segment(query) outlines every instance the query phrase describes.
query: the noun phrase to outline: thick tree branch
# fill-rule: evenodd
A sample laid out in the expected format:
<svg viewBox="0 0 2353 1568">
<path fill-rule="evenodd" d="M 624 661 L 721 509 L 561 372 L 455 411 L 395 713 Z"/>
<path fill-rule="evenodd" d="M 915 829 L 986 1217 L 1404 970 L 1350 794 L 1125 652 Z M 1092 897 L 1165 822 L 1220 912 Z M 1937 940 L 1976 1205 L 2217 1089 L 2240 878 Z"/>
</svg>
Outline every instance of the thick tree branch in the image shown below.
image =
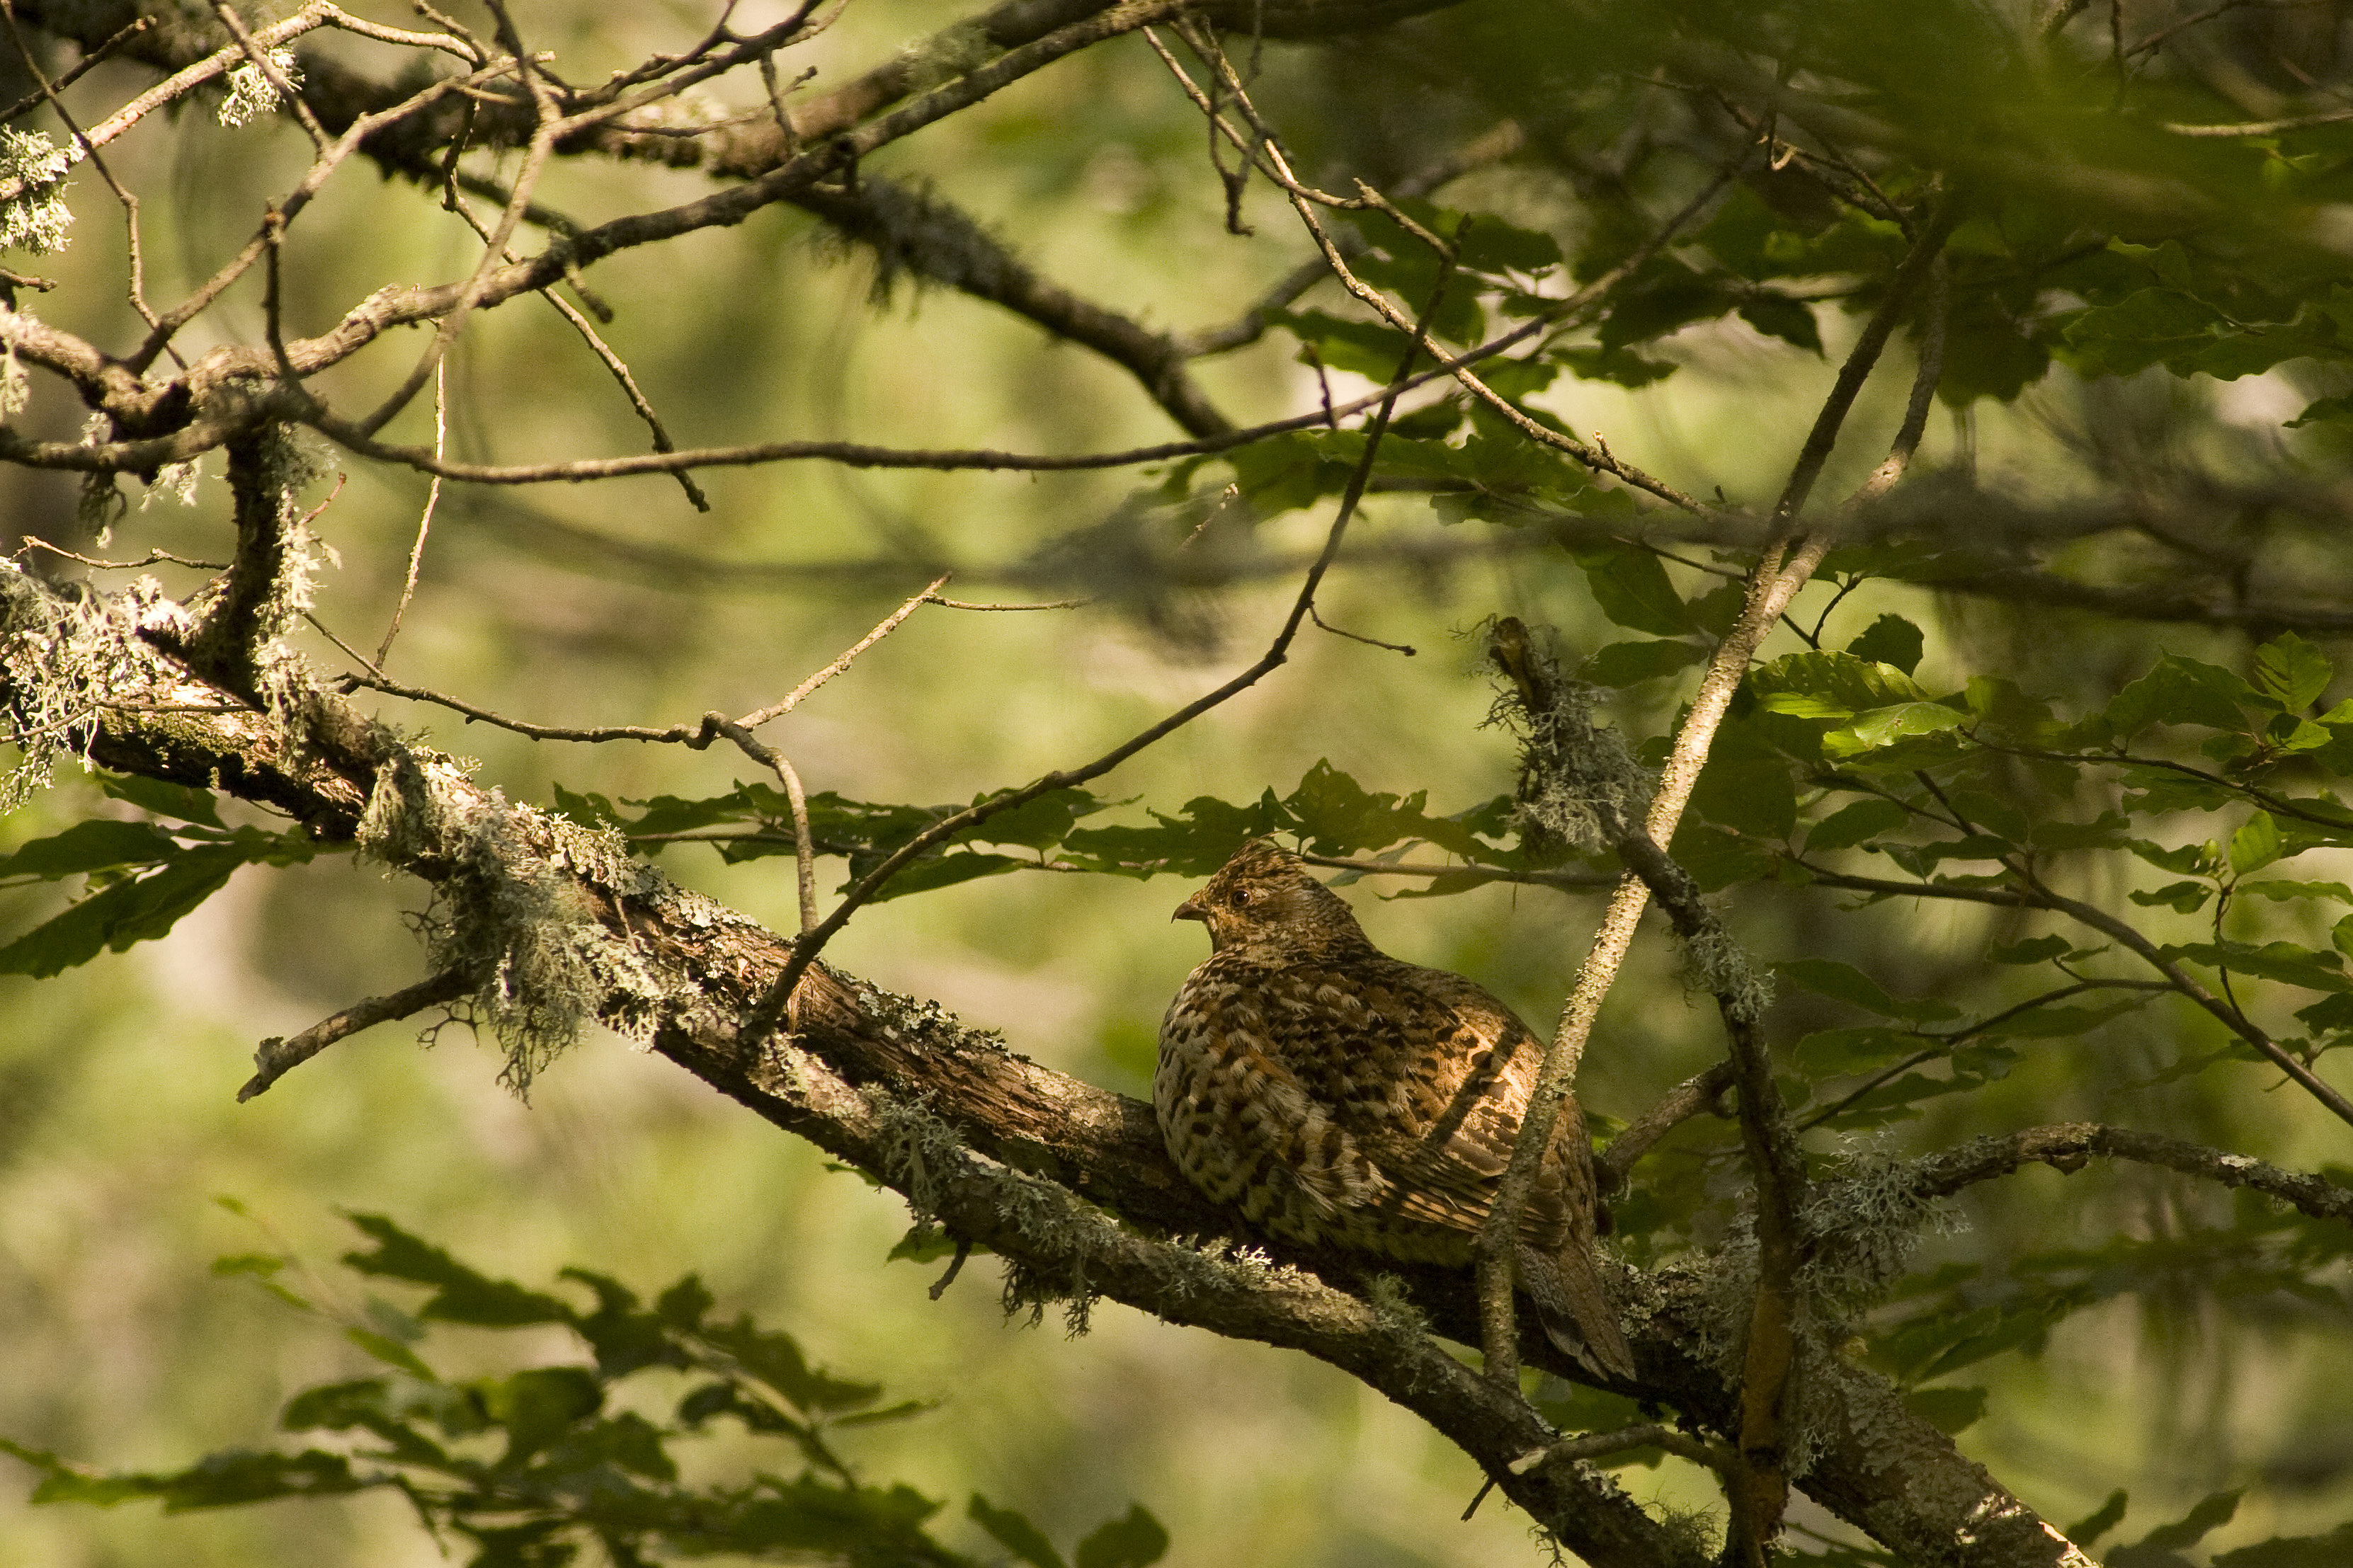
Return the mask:
<svg viewBox="0 0 2353 1568">
<path fill-rule="evenodd" d="M 331 698 L 306 706 L 302 742 L 143 641 L 129 620 L 118 624 L 104 703 L 87 750 L 100 766 L 230 792 L 292 812 L 325 840 L 361 838 L 393 867 L 438 883 L 487 873 L 548 892 L 582 942 L 609 956 L 586 1000 L 595 1016 L 656 1047 L 778 1123 L 883 1176 L 952 1228 L 1007 1256 L 1024 1300 L 1105 1294 L 1216 1331 L 1301 1348 L 1349 1369 L 1445 1429 L 1575 1552 L 1614 1565 L 1677 1564 L 1672 1543 L 1605 1481 L 1565 1461 L 1511 1467 L 1554 1440 L 1518 1402 L 1409 1335 L 1387 1288 L 1363 1283 L 1363 1262 L 1268 1244 L 1274 1257 L 1306 1275 L 1140 1238 L 1103 1222 L 1081 1199 L 1160 1235 L 1232 1235 L 1239 1223 L 1201 1198 L 1166 1159 L 1149 1108 L 1035 1066 L 927 1005 L 887 995 L 818 965 L 796 993 L 786 1042 L 756 1050 L 744 1044 L 744 1019 L 786 963 L 785 940 L 618 856 L 560 819 L 507 805 L 445 763 L 402 751 L 390 734 Z M 1960 1568 L 2078 1568 L 2087 1561 L 1864 1373 L 1841 1366 L 1824 1392 L 1827 1426 L 1807 1490 L 1900 1552 Z M 1733 1395 L 1720 1373 L 1693 1356 L 1710 1308 L 1702 1279 L 1669 1272 L 1646 1286 L 1633 1330 L 1651 1393 L 1720 1430 L 1732 1430 Z M 1444 1271 L 1400 1267 L 1392 1274 L 1439 1333 L 1475 1342 L 1478 1308 L 1469 1280 Z M 11 627 L 69 626 L 63 603 L 28 577 L 0 574 L 0 610 Z M 0 647 L 0 700 L 45 678 L 13 638 Z M 1528 1324 L 1534 1359 L 1570 1373 Z"/>
</svg>

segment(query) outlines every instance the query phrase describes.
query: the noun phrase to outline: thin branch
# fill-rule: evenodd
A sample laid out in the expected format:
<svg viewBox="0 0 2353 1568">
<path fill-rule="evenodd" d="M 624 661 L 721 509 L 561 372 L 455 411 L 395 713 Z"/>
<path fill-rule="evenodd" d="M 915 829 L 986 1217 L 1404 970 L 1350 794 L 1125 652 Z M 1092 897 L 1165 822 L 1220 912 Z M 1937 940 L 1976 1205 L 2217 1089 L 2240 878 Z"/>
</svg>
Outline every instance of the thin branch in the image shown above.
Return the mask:
<svg viewBox="0 0 2353 1568">
<path fill-rule="evenodd" d="M 2353 1190 L 2320 1177 L 2169 1137 L 2090 1122 L 2051 1124 L 2005 1135 L 1989 1135 L 1906 1164 L 1904 1181 L 1909 1192 L 1923 1199 L 1948 1196 L 1976 1184 L 2007 1175 L 2037 1162 L 2071 1174 L 2094 1156 L 2153 1164 L 2225 1185 L 2254 1190 L 2318 1219 L 2353 1223 Z"/>
<path fill-rule="evenodd" d="M 431 478 L 428 493 L 408 557 L 402 591 L 372 668 L 380 671 L 401 626 L 417 583 L 434 512 L 439 500 L 442 479 L 437 474 Z M 446 360 L 435 365 L 434 452 L 438 459 L 444 452 L 447 426 Z"/>
<path fill-rule="evenodd" d="M 911 597 L 830 664 L 810 676 L 778 703 L 747 713 L 733 722 L 746 730 L 755 730 L 792 710 L 802 700 L 845 670 L 861 654 L 886 637 L 924 603 L 937 603 L 936 592 L 951 580 L 952 574 L 940 574 L 924 590 Z"/>
<path fill-rule="evenodd" d="M 1674 1127 L 1701 1114 L 1723 1114 L 1719 1108 L 1723 1093 L 1733 1085 L 1736 1074 L 1729 1060 L 1718 1062 L 1672 1089 L 1651 1108 L 1627 1126 L 1595 1160 L 1603 1192 L 1622 1188 L 1632 1167 Z"/>
<path fill-rule="evenodd" d="M 462 970 L 451 968 L 388 995 L 365 999 L 334 1014 L 291 1038 L 272 1037 L 262 1041 L 255 1053 L 256 1073 L 237 1093 L 241 1104 L 268 1090 L 280 1077 L 335 1042 L 383 1022 L 405 1018 L 428 1007 L 459 1000 L 473 988 L 472 981 Z"/>
</svg>

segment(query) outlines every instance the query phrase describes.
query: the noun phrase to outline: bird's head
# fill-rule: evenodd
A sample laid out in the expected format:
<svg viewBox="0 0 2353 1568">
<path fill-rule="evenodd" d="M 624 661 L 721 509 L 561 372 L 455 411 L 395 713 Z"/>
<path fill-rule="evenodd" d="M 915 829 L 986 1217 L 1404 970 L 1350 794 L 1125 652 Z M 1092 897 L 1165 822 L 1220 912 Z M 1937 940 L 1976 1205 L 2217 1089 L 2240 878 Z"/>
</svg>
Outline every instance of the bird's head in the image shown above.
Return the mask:
<svg viewBox="0 0 2353 1568">
<path fill-rule="evenodd" d="M 1208 927 L 1216 952 L 1236 952 L 1272 959 L 1370 951 L 1370 944 L 1346 903 L 1309 874 L 1299 857 L 1261 837 L 1244 844 L 1202 889 L 1178 906 L 1172 918 L 1199 920 Z"/>
</svg>

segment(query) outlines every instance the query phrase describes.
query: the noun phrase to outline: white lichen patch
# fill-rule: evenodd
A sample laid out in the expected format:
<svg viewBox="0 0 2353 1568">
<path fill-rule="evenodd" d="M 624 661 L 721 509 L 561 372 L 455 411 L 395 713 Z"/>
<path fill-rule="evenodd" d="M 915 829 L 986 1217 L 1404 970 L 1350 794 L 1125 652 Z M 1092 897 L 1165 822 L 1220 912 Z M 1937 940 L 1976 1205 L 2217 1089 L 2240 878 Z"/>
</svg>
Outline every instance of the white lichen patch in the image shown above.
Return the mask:
<svg viewBox="0 0 2353 1568">
<path fill-rule="evenodd" d="M 218 121 L 227 128 L 239 128 L 259 117 L 274 113 L 281 103 L 281 95 L 268 72 L 250 60 L 233 68 L 227 77 L 227 91 L 217 110 Z M 280 46 L 266 50 L 264 55 L 278 76 L 298 89 L 301 79 L 292 49 Z"/>
<path fill-rule="evenodd" d="M 22 249 L 36 254 L 51 254 L 66 247 L 73 215 L 64 201 L 64 175 L 74 161 L 74 155 L 58 147 L 46 134 L 0 127 L 0 184 L 15 187 L 16 194 L 0 204 L 0 248 Z"/>
</svg>

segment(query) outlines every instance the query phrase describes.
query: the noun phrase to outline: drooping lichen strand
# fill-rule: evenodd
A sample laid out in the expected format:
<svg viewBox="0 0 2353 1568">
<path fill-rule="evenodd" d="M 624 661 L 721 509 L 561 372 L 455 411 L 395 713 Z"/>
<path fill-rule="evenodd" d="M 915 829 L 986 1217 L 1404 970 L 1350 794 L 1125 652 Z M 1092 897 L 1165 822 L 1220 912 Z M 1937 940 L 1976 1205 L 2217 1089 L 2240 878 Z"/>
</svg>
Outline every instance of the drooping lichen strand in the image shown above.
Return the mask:
<svg viewBox="0 0 2353 1568">
<path fill-rule="evenodd" d="M 1488 647 L 1498 664 L 1519 672 L 1499 695 L 1488 721 L 1506 725 L 1521 738 L 1521 759 L 1517 812 L 1525 825 L 1570 847 L 1590 849 L 1607 846 L 1610 825 L 1641 822 L 1655 786 L 1655 777 L 1632 759 L 1616 731 L 1595 723 L 1596 689 L 1563 677 L 1551 656 L 1523 636 L 1506 647 L 1491 628 Z"/>
<path fill-rule="evenodd" d="M 623 898 L 649 892 L 648 869 L 634 863 L 614 835 L 595 833 L 491 794 L 468 810 L 447 804 L 466 795 L 437 785 L 436 775 L 462 776 L 449 758 L 402 749 L 381 766 L 356 835 L 362 850 L 389 863 L 443 867 L 433 901 L 417 921 L 437 968 L 459 968 L 474 980 L 473 1016 L 490 1028 L 507 1056 L 501 1079 L 521 1096 L 594 1018 L 633 1038 L 647 1039 L 668 1007 L 662 983 L 640 955 L 602 923 L 583 879 Z"/>
</svg>

